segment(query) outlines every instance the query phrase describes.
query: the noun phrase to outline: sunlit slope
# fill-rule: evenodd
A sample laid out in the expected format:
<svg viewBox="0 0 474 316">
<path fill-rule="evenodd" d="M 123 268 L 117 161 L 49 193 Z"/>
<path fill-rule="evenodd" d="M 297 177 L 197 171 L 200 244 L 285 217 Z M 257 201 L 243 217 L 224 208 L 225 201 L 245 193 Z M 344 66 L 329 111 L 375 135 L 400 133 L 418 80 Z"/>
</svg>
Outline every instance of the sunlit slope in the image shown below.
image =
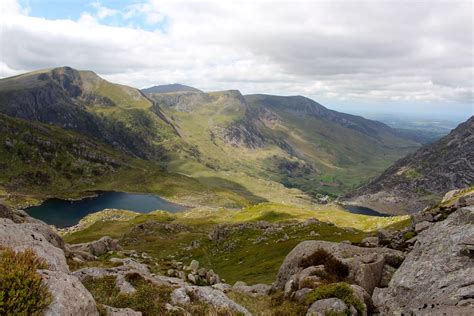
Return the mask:
<svg viewBox="0 0 474 316">
<path fill-rule="evenodd" d="M 196 149 L 192 158 L 188 153 L 176 151 L 168 166 L 171 170 L 202 178 L 217 176 L 222 177 L 239 175 L 241 185 L 247 186 L 256 178 L 271 182 L 281 183 L 290 188 L 296 188 L 313 195 L 324 193 L 339 194 L 372 178 L 397 159 L 416 148 L 418 144 L 398 136 L 394 131 L 384 124 L 328 110 L 311 100 L 302 97 L 252 96 L 243 96 L 237 91 L 224 91 L 211 93 L 193 92 L 161 93 L 147 94 L 167 116 L 185 142 Z"/>
</svg>

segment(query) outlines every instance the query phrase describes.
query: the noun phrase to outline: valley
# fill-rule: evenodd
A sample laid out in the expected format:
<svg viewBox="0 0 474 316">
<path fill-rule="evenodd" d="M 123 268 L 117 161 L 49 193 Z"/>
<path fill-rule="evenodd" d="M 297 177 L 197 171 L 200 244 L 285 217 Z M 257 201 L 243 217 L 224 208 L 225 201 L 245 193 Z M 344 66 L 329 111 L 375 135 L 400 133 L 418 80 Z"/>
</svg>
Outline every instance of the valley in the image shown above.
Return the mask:
<svg viewBox="0 0 474 316">
<path fill-rule="evenodd" d="M 92 72 L 61 67 L 28 73 L 0 80 L 0 236 L 0 244 L 19 251 L 26 244 L 49 262 L 49 273 L 71 279 L 84 296 L 81 304 L 69 306 L 78 315 L 115 315 L 110 310 L 131 308 L 145 315 L 305 315 L 320 300 L 337 299 L 344 303 L 344 314 L 352 309 L 362 316 L 391 308 L 399 298 L 391 283 L 413 252 L 425 250 L 417 240 L 437 226 L 465 225 L 473 204 L 473 117 L 461 124 L 446 136 L 427 144 L 425 137 L 403 132 L 380 122 L 331 110 L 305 96 L 243 95 L 237 90 L 209 92 L 178 84 L 159 86 L 141 90 L 108 82 Z M 50 288 L 72 289 L 50 278 Z M 145 296 L 156 300 L 143 301 Z"/>
</svg>

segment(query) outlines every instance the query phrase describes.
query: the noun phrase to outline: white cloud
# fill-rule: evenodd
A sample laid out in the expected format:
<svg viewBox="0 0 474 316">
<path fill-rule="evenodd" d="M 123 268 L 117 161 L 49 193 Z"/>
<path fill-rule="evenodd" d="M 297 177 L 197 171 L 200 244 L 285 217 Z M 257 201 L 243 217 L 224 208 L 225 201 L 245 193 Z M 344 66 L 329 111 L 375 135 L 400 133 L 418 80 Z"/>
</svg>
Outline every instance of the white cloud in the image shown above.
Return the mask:
<svg viewBox="0 0 474 316">
<path fill-rule="evenodd" d="M 209 2 L 165 0 L 149 0 L 126 7 L 121 11 L 108 8 L 97 2 L 92 3 L 92 12 L 84 12 L 78 21 L 64 20 L 49 20 L 31 17 L 14 1 L 2 0 L 2 14 L 0 22 L 0 76 L 9 76 L 16 72 L 63 65 L 93 70 L 110 80 L 139 87 L 160 83 L 181 82 L 209 90 L 237 88 L 246 93 L 306 94 L 312 97 L 339 100 L 390 102 L 404 101 L 423 102 L 459 102 L 464 104 L 463 110 L 473 112 L 473 52 L 472 1 L 296 1 L 215 1 Z M 117 16 L 135 27 L 105 26 L 101 20 Z M 142 19 L 150 26 L 159 25 L 154 32 L 137 29 L 137 19 Z"/>
</svg>

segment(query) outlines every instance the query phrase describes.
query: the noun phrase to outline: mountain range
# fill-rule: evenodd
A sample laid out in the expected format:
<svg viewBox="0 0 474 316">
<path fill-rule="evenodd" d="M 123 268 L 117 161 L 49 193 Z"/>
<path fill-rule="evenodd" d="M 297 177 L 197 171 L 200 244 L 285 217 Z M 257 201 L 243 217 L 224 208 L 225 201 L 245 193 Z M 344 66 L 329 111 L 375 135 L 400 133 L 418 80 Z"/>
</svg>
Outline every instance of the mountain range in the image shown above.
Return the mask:
<svg viewBox="0 0 474 316">
<path fill-rule="evenodd" d="M 296 188 L 313 197 L 319 194 L 340 194 L 376 175 L 397 159 L 417 148 L 419 144 L 402 136 L 382 123 L 329 110 L 314 101 L 300 96 L 286 97 L 259 95 L 243 96 L 239 91 L 233 90 L 207 93 L 179 85 L 154 87 L 141 91 L 131 87 L 110 83 L 90 71 L 79 71 L 66 67 L 38 71 L 0 80 L 0 112 L 12 119 L 21 119 L 24 124 L 46 124 L 57 129 L 57 135 L 71 131 L 114 150 L 114 154 L 158 165 L 166 172 L 184 174 L 211 188 L 227 188 L 233 192 L 251 191 L 245 198 L 254 201 L 269 199 L 266 189 L 254 188 L 255 178 L 262 179 L 268 187 L 277 182 L 288 188 Z M 15 174 L 4 180 L 3 186 L 10 190 L 19 175 Z"/>
<path fill-rule="evenodd" d="M 148 191 L 190 204 L 240 207 L 264 201 L 308 204 L 328 196 L 364 194 L 375 190 L 364 189 L 354 190 L 378 176 L 393 163 L 421 146 L 416 137 L 388 126 L 380 122 L 331 110 L 304 96 L 243 95 L 237 90 L 206 92 L 179 84 L 157 86 L 141 90 L 109 82 L 90 71 L 80 71 L 67 67 L 61 67 L 28 73 L 0 80 L 0 119 L 4 121 L 0 154 L 2 170 L 7 170 L 0 179 L 0 192 L 23 203 L 48 196 L 46 192 L 55 191 L 59 196 L 66 197 L 88 190 L 109 188 L 112 184 L 116 190 Z M 409 212 L 406 208 L 394 211 L 373 203 L 375 209 L 393 212 Z M 374 185 L 389 177 L 389 169 L 376 180 L 369 185 Z M 433 192 L 438 196 L 442 190 L 441 186 Z"/>
</svg>

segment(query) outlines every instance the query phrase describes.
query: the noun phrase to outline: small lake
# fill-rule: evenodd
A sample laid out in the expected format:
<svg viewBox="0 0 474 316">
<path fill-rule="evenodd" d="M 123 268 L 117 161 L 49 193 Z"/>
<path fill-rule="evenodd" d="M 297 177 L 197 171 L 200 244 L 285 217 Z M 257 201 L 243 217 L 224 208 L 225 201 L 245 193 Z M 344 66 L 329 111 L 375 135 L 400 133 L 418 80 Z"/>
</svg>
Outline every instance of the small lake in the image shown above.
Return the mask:
<svg viewBox="0 0 474 316">
<path fill-rule="evenodd" d="M 42 205 L 30 207 L 25 210 L 29 215 L 60 228 L 72 226 L 76 224 L 84 217 L 89 214 L 109 208 L 128 210 L 143 213 L 147 213 L 156 210 L 162 210 L 172 212 L 177 212 L 186 209 L 186 207 L 165 200 L 156 195 L 146 194 L 138 194 L 119 192 L 98 192 L 96 196 L 73 201 L 58 199 L 57 198 L 45 200 Z"/>
<path fill-rule="evenodd" d="M 344 208 L 348 211 L 352 213 L 365 215 L 383 217 L 390 217 L 391 215 L 379 212 L 369 208 L 360 206 L 352 205 L 344 205 Z"/>
</svg>

